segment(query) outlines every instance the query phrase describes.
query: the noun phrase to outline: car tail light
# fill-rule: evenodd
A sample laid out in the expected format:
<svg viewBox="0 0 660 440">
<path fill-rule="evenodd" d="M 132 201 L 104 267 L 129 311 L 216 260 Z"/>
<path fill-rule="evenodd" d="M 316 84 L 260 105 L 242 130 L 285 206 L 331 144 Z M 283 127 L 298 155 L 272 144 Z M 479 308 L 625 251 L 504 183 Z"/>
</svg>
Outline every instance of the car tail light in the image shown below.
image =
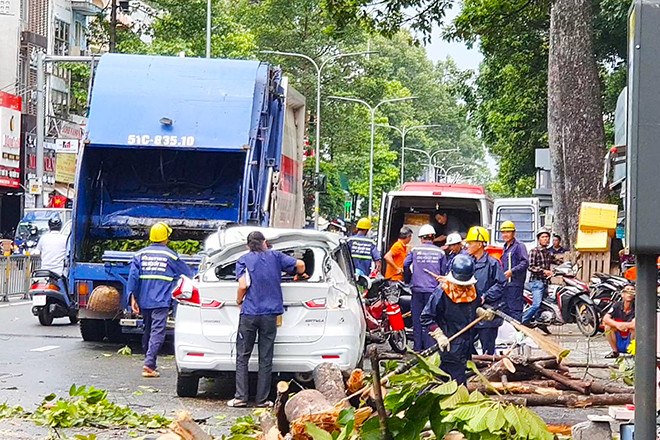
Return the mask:
<svg viewBox="0 0 660 440">
<path fill-rule="evenodd" d="M 191 279 L 185 276 L 181 276 L 175 288 L 172 292 L 172 297 L 180 303 L 185 304 L 197 305 L 200 306 L 201 302 L 199 292 L 197 288 Z"/>
<path fill-rule="evenodd" d="M 204 353 L 201 353 L 196 352 L 192 353 L 187 353 L 188 356 L 201 357 L 205 356 L 204 355 Z"/>
<path fill-rule="evenodd" d="M 91 281 L 75 281 L 75 291 L 78 297 L 78 301 L 81 308 L 86 306 L 91 289 Z"/>
<path fill-rule="evenodd" d="M 322 359 L 340 359 L 340 356 L 338 355 L 322 355 Z"/>
<path fill-rule="evenodd" d="M 203 302 L 201 305 L 202 308 L 221 308 L 224 304 L 225 303 L 216 300 L 212 300 L 208 302 Z"/>
<path fill-rule="evenodd" d="M 306 302 L 305 301 L 304 306 L 310 309 L 322 309 L 326 308 L 327 301 L 326 298 L 318 298 Z"/>
</svg>

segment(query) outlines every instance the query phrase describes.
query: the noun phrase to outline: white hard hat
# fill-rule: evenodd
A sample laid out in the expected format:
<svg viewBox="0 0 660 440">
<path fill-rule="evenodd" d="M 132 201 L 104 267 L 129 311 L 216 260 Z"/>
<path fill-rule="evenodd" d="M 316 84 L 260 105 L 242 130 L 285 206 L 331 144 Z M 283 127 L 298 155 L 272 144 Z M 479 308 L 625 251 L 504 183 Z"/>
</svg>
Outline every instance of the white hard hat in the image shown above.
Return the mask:
<svg viewBox="0 0 660 440">
<path fill-rule="evenodd" d="M 418 236 L 421 237 L 428 236 L 432 235 L 435 236 L 435 228 L 431 225 L 428 224 L 421 226 L 418 232 Z"/>
<path fill-rule="evenodd" d="M 458 244 L 462 242 L 462 238 L 460 234 L 458 233 L 452 233 L 447 236 L 446 242 L 445 244 L 449 246 L 449 245 L 453 245 Z"/>
</svg>

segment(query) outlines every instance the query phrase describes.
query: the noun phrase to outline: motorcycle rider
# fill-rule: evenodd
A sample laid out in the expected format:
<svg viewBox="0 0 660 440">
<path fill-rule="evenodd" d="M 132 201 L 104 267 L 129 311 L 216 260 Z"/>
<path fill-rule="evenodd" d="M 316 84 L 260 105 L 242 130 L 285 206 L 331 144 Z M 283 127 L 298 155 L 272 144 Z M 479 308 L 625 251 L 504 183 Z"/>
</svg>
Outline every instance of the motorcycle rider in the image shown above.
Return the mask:
<svg viewBox="0 0 660 440">
<path fill-rule="evenodd" d="M 414 341 L 414 351 L 419 352 L 428 348 L 434 343 L 428 333 L 428 329 L 422 325 L 421 314 L 438 284 L 438 280 L 424 270 L 425 269 L 435 274 L 441 275 L 445 262 L 445 253 L 433 243 L 435 236 L 435 230 L 431 224 L 421 226 L 418 232 L 421 244 L 410 251 L 403 264 L 405 281 L 409 283 L 412 293 L 411 307 Z"/>
<path fill-rule="evenodd" d="M 486 247 L 489 240 L 489 232 L 481 226 L 473 226 L 468 232 L 466 237 L 467 251 L 475 259 L 476 290 L 480 299 L 480 303 L 496 310 L 504 310 L 504 305 L 503 291 L 507 280 L 503 272 L 501 263 L 486 252 Z M 476 327 L 483 353 L 491 355 L 495 354 L 495 344 L 499 326 L 504 322 L 502 318 L 498 317 L 492 320 L 479 322 Z"/>
<path fill-rule="evenodd" d="M 157 371 L 157 355 L 165 339 L 167 319 L 172 301 L 172 292 L 176 278 L 182 275 L 193 277 L 193 270 L 180 259 L 177 252 L 167 247 L 168 241 L 173 229 L 164 222 L 159 222 L 151 227 L 149 238 L 152 244 L 136 253 L 131 263 L 126 290 L 134 314 L 141 313 L 144 321 L 144 332 L 142 340 L 142 345 L 145 352 L 145 360 L 142 373 L 142 377 L 159 377 L 161 373 Z"/>
<path fill-rule="evenodd" d="M 515 224 L 511 221 L 504 221 L 500 228 L 503 241 L 505 241 L 503 255 L 502 253 L 501 261 L 504 268 L 504 274 L 508 281 L 507 282 L 504 291 L 504 313 L 519 321 L 522 319 L 522 313 L 524 304 L 523 293 L 524 286 L 529 260 L 528 254 L 525 245 L 515 239 L 516 229 Z"/>
<path fill-rule="evenodd" d="M 52 272 L 59 276 L 58 284 L 62 292 L 68 292 L 66 285 L 64 274 L 64 267 L 67 249 L 67 236 L 61 233 L 62 221 L 58 216 L 50 218 L 48 222 L 49 232 L 41 236 L 36 246 L 35 253 L 41 256 L 41 265 L 40 269 Z"/>
<path fill-rule="evenodd" d="M 547 228 L 543 227 L 537 233 L 538 246 L 531 250 L 529 254 L 529 265 L 528 269 L 530 273 L 530 288 L 532 295 L 532 304 L 522 317 L 522 324 L 528 324 L 534 319 L 537 312 L 547 291 L 550 280 L 553 274 L 551 267 L 552 264 L 562 264 L 560 260 L 548 250 L 548 246 L 550 239 L 550 232 Z"/>
<path fill-rule="evenodd" d="M 463 254 L 467 255 L 467 251 L 464 249 L 463 244 L 462 238 L 460 234 L 456 232 L 457 233 L 452 233 L 447 236 L 446 244 L 442 248 L 445 252 L 445 263 L 442 274 L 448 274 L 451 267 L 451 263 L 455 257 L 459 254 Z"/>
<path fill-rule="evenodd" d="M 367 235 L 372 226 L 371 221 L 367 218 L 361 218 L 357 224 L 357 233 L 348 239 L 348 243 L 355 268 L 357 272 L 367 276 L 371 274 L 372 270 L 371 266 L 373 261 L 375 268 L 375 272 L 380 272 L 381 268 L 381 255 L 377 248 L 376 242 L 367 236 Z"/>
<path fill-rule="evenodd" d="M 475 276 L 475 264 L 473 259 L 466 255 L 458 255 L 453 259 L 450 272 L 442 283 L 435 290 L 421 314 L 421 324 L 429 329 L 429 335 L 435 339 L 441 351 L 441 368 L 460 384 L 466 384 L 466 362 L 470 359 L 472 347 L 472 332 L 467 332 L 449 343 L 448 338 L 456 334 L 476 318 L 476 309 L 480 301 L 475 286 L 477 282 Z"/>
</svg>

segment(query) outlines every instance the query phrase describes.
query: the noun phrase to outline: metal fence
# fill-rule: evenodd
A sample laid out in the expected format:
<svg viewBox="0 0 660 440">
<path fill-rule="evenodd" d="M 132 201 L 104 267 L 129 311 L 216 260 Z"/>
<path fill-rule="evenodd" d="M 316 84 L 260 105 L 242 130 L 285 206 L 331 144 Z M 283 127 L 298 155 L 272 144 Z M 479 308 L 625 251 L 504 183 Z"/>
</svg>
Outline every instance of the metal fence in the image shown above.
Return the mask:
<svg viewBox="0 0 660 440">
<path fill-rule="evenodd" d="M 0 256 L 0 301 L 4 302 L 9 301 L 9 295 L 23 295 L 27 300 L 31 273 L 40 267 L 40 258 L 37 256 L 13 255 L 11 256 Z"/>
</svg>

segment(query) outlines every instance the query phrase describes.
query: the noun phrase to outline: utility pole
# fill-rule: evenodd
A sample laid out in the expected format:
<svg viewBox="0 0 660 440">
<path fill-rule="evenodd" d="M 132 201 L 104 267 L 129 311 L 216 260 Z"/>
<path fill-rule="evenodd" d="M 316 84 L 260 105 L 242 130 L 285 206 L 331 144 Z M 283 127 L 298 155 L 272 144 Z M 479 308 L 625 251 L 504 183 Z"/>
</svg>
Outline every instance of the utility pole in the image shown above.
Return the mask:
<svg viewBox="0 0 660 440">
<path fill-rule="evenodd" d="M 111 5 L 110 28 L 109 52 L 113 54 L 116 50 L 116 39 L 117 17 L 117 0 L 111 0 Z"/>
</svg>

